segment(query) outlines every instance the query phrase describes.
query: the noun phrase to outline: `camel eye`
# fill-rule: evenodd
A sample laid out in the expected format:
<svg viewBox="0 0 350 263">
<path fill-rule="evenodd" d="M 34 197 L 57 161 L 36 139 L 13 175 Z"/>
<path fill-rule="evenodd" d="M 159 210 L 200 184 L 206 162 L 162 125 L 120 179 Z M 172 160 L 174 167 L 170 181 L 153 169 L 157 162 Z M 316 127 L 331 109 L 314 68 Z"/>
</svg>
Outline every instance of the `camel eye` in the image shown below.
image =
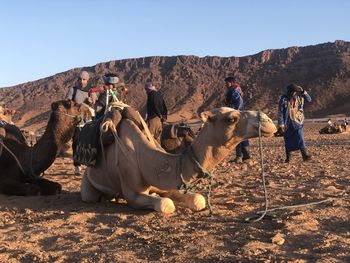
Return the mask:
<svg viewBox="0 0 350 263">
<path fill-rule="evenodd" d="M 235 123 L 237 120 L 238 119 L 233 116 L 228 116 L 226 120 L 227 120 L 227 122 L 231 123 Z"/>
<path fill-rule="evenodd" d="M 65 100 L 63 103 L 64 107 L 67 108 L 71 108 L 72 104 L 72 101 L 70 100 Z"/>
</svg>

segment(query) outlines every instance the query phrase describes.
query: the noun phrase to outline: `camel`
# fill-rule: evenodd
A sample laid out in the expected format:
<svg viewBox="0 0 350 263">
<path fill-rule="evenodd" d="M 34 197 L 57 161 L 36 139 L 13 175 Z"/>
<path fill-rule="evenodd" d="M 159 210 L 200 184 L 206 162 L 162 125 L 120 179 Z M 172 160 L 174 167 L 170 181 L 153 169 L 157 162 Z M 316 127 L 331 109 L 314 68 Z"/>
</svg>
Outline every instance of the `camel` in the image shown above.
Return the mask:
<svg viewBox="0 0 350 263">
<path fill-rule="evenodd" d="M 238 111 L 227 107 L 223 107 L 201 113 L 201 119 L 205 124 L 187 151 L 180 154 L 173 154 L 167 153 L 155 143 L 150 142 L 135 123 L 128 119 L 122 119 L 117 127 L 118 135 L 113 143 L 105 147 L 105 160 L 100 156 L 96 166 L 87 168 L 83 176 L 81 184 L 81 197 L 84 202 L 99 202 L 103 198 L 110 199 L 114 197 L 124 198 L 130 206 L 136 209 L 152 209 L 162 213 L 171 213 L 175 211 L 174 201 L 195 211 L 204 209 L 207 203 L 202 195 L 195 193 L 188 193 L 182 194 L 178 189 L 185 183 L 194 181 L 203 170 L 208 171 L 212 169 L 230 153 L 232 152 L 240 141 L 258 136 L 258 111 Z M 273 136 L 277 129 L 271 120 L 265 113 L 260 114 L 262 136 Z"/>
<path fill-rule="evenodd" d="M 178 124 L 167 124 L 163 126 L 161 137 L 161 146 L 169 153 L 180 153 L 188 146 L 192 143 L 195 137 L 195 134 L 190 127 L 182 123 Z"/>
<path fill-rule="evenodd" d="M 50 181 L 39 176 L 43 172 L 53 163 L 61 146 L 72 138 L 74 129 L 80 120 L 80 116 L 85 109 L 70 100 L 63 100 L 52 103 L 51 107 L 52 111 L 45 131 L 43 135 L 32 148 L 28 146 L 19 128 L 14 125 L 3 123 L 0 141 L 0 193 L 8 195 L 19 195 L 23 196 L 40 195 L 52 195 L 61 192 L 61 185 L 55 182 Z"/>
<path fill-rule="evenodd" d="M 337 124 L 332 124 L 334 125 L 328 125 L 325 127 L 324 127 L 319 130 L 319 134 L 333 134 L 342 133 L 343 131 L 343 127 L 341 125 Z"/>
</svg>

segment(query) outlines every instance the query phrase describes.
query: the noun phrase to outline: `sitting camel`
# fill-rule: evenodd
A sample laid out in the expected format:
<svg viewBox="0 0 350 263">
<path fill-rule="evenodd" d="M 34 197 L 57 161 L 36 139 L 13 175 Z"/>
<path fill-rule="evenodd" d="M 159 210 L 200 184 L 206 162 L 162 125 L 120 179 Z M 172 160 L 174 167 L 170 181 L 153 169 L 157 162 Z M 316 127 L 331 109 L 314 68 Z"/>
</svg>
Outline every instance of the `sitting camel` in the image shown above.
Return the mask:
<svg viewBox="0 0 350 263">
<path fill-rule="evenodd" d="M 226 107 L 222 107 L 214 110 L 203 112 L 200 117 L 205 124 L 189 148 L 181 154 L 169 154 L 146 137 L 134 122 L 128 119 L 122 119 L 117 127 L 118 134 L 112 144 L 105 147 L 105 160 L 100 155 L 95 167 L 87 167 L 81 185 L 81 197 L 84 202 L 98 202 L 103 197 L 109 198 L 118 197 L 125 198 L 129 205 L 137 209 L 152 209 L 164 213 L 171 213 L 175 211 L 173 200 L 196 211 L 204 209 L 206 205 L 205 199 L 202 195 L 194 193 L 181 194 L 178 190 L 186 182 L 191 182 L 205 170 L 211 170 L 229 154 L 233 151 L 240 141 L 259 136 L 258 111 L 239 111 Z M 276 128 L 271 119 L 261 112 L 261 135 L 266 136 L 272 136 L 276 132 Z"/>
<path fill-rule="evenodd" d="M 44 134 L 33 147 L 29 147 L 26 143 L 25 138 L 17 126 L 2 122 L 2 129 L 0 141 L 0 193 L 11 195 L 21 195 L 25 196 L 34 195 L 50 195 L 59 193 L 61 190 L 61 185 L 55 182 L 50 181 L 39 176 L 43 172 L 53 163 L 61 146 L 72 138 L 74 129 L 80 120 L 80 115 L 84 108 L 69 100 L 62 100 L 51 104 L 52 111 Z"/>
<path fill-rule="evenodd" d="M 342 129 L 341 125 L 334 123 L 336 124 L 331 125 L 327 125 L 327 126 L 320 129 L 319 132 L 321 134 L 331 134 L 342 133 L 343 131 L 343 127 Z"/>
<path fill-rule="evenodd" d="M 170 124 L 164 125 L 161 136 L 161 146 L 169 153 L 181 153 L 187 146 L 191 145 L 195 137 L 195 134 L 189 126 L 181 123 L 182 124 Z"/>
</svg>

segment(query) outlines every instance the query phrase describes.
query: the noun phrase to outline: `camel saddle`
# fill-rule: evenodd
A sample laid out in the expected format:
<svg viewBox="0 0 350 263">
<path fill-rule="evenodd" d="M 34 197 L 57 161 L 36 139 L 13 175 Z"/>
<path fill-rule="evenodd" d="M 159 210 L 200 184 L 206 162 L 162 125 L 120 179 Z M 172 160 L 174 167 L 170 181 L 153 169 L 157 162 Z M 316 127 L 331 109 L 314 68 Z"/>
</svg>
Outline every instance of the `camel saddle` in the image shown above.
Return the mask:
<svg viewBox="0 0 350 263">
<path fill-rule="evenodd" d="M 100 149 L 99 143 L 100 129 L 100 123 L 104 120 L 101 118 L 96 120 L 86 123 L 82 128 L 78 137 L 79 142 L 77 144 L 73 158 L 75 162 L 81 164 L 89 166 L 95 166 L 97 157 Z"/>
<path fill-rule="evenodd" d="M 103 146 L 112 144 L 114 141 L 114 131 L 110 129 L 104 130 L 105 123 L 112 123 L 116 132 L 121 119 L 128 119 L 132 121 L 140 128 L 143 127 L 139 117 L 140 116 L 135 110 L 130 107 L 127 107 L 122 110 L 118 108 L 112 108 L 102 117 L 98 119 L 91 122 L 86 123 L 83 127 L 80 133 L 79 137 L 79 141 L 77 145 L 75 153 L 73 156 L 74 162 L 89 166 L 95 166 L 98 157 L 101 150 L 101 142 Z"/>
</svg>

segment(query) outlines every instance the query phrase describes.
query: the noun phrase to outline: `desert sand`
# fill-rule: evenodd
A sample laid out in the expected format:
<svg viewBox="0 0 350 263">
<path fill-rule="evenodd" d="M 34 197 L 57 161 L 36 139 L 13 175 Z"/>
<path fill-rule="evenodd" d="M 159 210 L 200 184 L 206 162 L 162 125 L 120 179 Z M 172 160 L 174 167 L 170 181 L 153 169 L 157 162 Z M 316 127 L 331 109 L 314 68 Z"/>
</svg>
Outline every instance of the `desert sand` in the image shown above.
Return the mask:
<svg viewBox="0 0 350 263">
<path fill-rule="evenodd" d="M 73 175 L 73 167 L 71 158 L 57 158 L 55 162 L 45 173 L 46 178 L 59 182 L 63 187 L 62 194 L 55 196 L 44 196 L 24 197 L 0 195 L 0 262 L 209 262 L 260 261 L 269 262 L 350 262 L 350 133 L 331 135 L 318 135 L 319 124 L 308 124 L 306 128 L 306 141 L 313 158 L 310 162 L 302 162 L 300 153 L 294 154 L 290 164 L 283 163 L 284 158 L 283 139 L 279 137 L 263 139 L 264 151 L 264 173 L 267 179 L 268 203 L 269 208 L 327 200 L 321 204 L 271 212 L 260 222 L 245 223 L 245 218 L 264 208 L 264 195 L 261 178 L 258 139 L 251 140 L 252 159 L 248 163 L 236 164 L 230 162 L 235 156 L 230 156 L 213 170 L 215 178 L 212 188 L 211 199 L 214 214 L 209 217 L 208 210 L 193 212 L 185 208 L 178 207 L 175 213 L 168 215 L 146 210 L 135 210 L 127 206 L 124 200 L 106 201 L 96 204 L 86 204 L 81 201 L 79 191 L 81 176 Z M 197 191 L 205 194 L 207 184 L 202 184 Z"/>
</svg>

